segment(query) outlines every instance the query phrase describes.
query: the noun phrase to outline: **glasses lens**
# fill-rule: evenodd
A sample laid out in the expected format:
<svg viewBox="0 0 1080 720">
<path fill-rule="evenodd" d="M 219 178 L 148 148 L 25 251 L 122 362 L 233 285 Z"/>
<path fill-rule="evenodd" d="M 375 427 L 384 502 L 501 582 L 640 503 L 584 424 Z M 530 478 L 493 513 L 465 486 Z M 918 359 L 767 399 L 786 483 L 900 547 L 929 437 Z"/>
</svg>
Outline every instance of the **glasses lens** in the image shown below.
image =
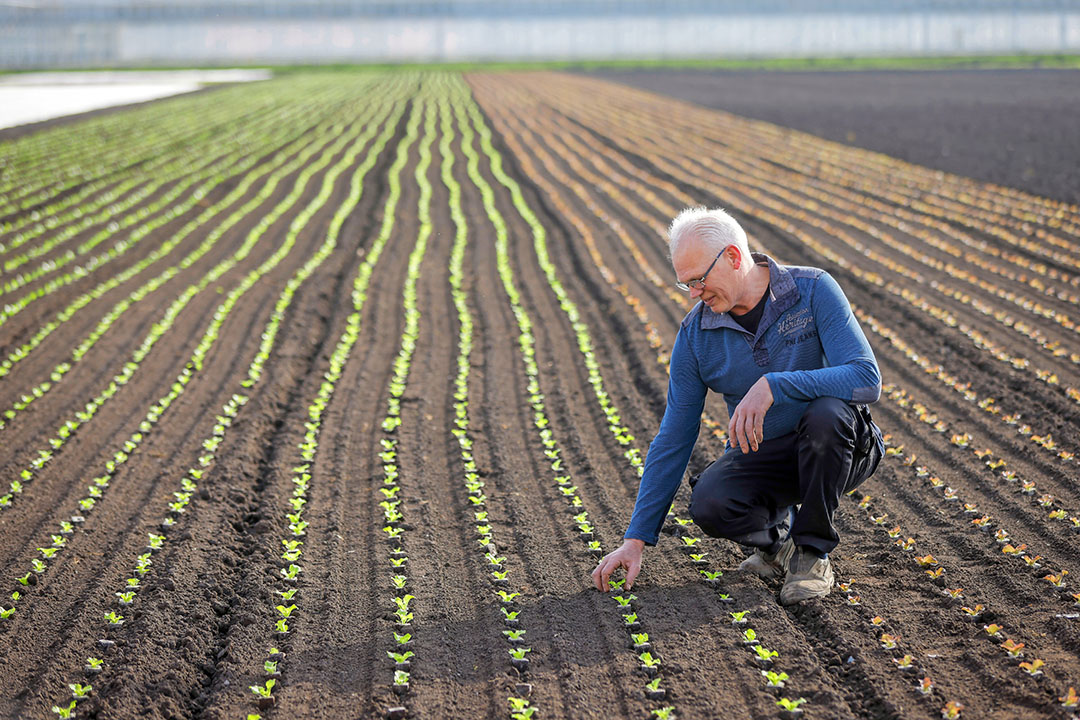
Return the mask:
<svg viewBox="0 0 1080 720">
<path fill-rule="evenodd" d="M 678 289 L 685 292 L 689 292 L 691 288 L 687 283 L 680 282 L 676 282 L 675 285 Z"/>
</svg>

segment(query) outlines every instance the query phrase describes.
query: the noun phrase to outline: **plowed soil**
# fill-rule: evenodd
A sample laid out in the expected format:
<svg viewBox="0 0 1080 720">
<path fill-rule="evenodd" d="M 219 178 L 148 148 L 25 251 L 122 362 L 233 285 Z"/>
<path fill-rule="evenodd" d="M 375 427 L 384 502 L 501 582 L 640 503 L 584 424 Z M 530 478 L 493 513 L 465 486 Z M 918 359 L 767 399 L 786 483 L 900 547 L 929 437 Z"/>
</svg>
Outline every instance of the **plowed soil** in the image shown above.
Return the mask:
<svg viewBox="0 0 1080 720">
<path fill-rule="evenodd" d="M 46 718 L 70 701 L 69 683 L 93 683 L 77 717 L 149 718 L 511 718 L 510 697 L 528 699 L 538 718 L 647 718 L 669 706 L 679 718 L 781 718 L 776 700 L 804 698 L 807 718 L 939 718 L 949 702 L 963 704 L 963 718 L 1070 718 L 1069 688 L 1080 687 L 1079 537 L 1080 340 L 1075 322 L 1080 281 L 1080 215 L 1067 192 L 1034 195 L 924 168 L 786 129 L 593 78 L 553 73 L 408 76 L 413 87 L 330 254 L 295 292 L 265 364 L 184 514 L 167 512 L 182 477 L 198 462 L 224 403 L 242 387 L 281 291 L 324 240 L 367 148 L 336 178 L 326 201 L 299 229 L 295 247 L 233 307 L 201 370 L 112 478 L 105 494 L 40 574 L 30 568 L 155 401 L 171 388 L 224 296 L 276 250 L 328 171 L 320 169 L 252 253 L 192 301 L 124 385 L 0 511 L 0 554 L 12 616 L 0 622 L 0 717 Z M 684 483 L 658 546 L 647 550 L 632 605 L 660 663 L 661 700 L 646 697 L 646 677 L 616 601 L 591 587 L 592 555 L 574 517 L 584 510 L 605 553 L 619 546 L 639 483 L 626 450 L 645 452 L 664 412 L 669 345 L 689 304 L 673 290 L 662 231 L 675 211 L 696 203 L 724 206 L 745 225 L 753 247 L 784 263 L 823 267 L 836 277 L 856 310 L 880 365 L 886 388 L 872 412 L 889 439 L 890 456 L 838 513 L 837 589 L 821 600 L 786 609 L 777 603 L 778 585 L 736 571 L 745 550 L 681 525 L 689 495 Z M 203 258 L 136 303 L 52 389 L 0 428 L 2 486 L 17 480 L 57 430 L 120 371 L 171 300 L 235 250 L 296 181 L 295 172 Z M 468 435 L 486 500 L 483 522 L 463 483 L 461 445 L 453 434 L 460 323 L 450 285 L 455 223 L 436 133 L 426 177 L 416 178 L 423 140 L 409 137 L 409 122 L 431 97 L 476 103 L 503 169 L 454 121 L 449 145 L 467 229 L 463 288 L 473 327 L 468 382 Z M 359 310 L 360 331 L 321 420 L 306 506 L 301 575 L 293 586 L 282 582 L 282 546 L 308 415 L 354 307 L 357 271 L 375 249 L 388 206 L 394 223 Z M 151 269 L 82 308 L 0 381 L 0 412 L 46 378 L 120 298 L 158 271 Z M 382 429 L 405 322 L 403 298 L 428 186 L 432 233 L 415 282 L 419 329 L 396 432 Z M 74 298 L 119 269 L 107 265 L 0 324 L 0 351 L 6 357 Z M 406 570 L 391 569 L 381 496 L 387 438 L 396 437 Z M 556 471 L 540 437 L 520 336 L 524 316 L 535 334 L 537 380 L 562 463 Z M 408 692 L 393 693 L 394 598 L 413 594 Z M 723 451 L 724 405 L 713 397 L 688 472 L 697 472 Z M 527 670 L 512 668 L 499 589 L 512 590 L 529 651 Z M 116 599 L 151 534 L 175 518 L 131 606 Z M 743 633 L 749 627 L 776 656 L 770 669 L 788 675 L 784 689 L 770 689 Z M 632 442 L 617 442 L 589 374 L 592 360 Z M 488 525 L 510 585 L 495 587 L 475 526 Z M 269 648 L 282 651 L 272 701 L 257 707 L 250 686 L 265 683 Z M 151 236 L 154 245 L 232 189 L 227 184 Z M 275 631 L 282 591 L 297 587 L 286 635 Z M 504 222 L 513 299 L 499 266 Z M 352 123 L 357 108 L 344 104 L 327 110 L 328 118 Z M 705 564 L 691 563 L 682 537 L 696 538 Z M 163 262 L 176 262 L 206 236 L 200 231 Z M 1070 112 L 1066 101 L 1044 111 L 1053 122 Z M 106 661 L 97 675 L 83 671 L 90 655 Z M 472 151 L 479 153 L 479 185 L 467 169 Z M 499 177 L 503 170 L 521 186 L 519 198 Z M 392 173 L 399 146 L 407 157 L 399 176 Z M 111 610 L 126 618 L 118 627 L 102 621 Z M 581 507 L 572 507 L 563 488 L 573 485 Z M 395 591 L 390 576 L 403 573 L 408 587 Z M 1025 643 L 1015 660 L 1001 645 Z M 1018 663 L 1043 660 L 1038 676 Z M 707 585 L 699 570 L 724 573 Z"/>
</svg>

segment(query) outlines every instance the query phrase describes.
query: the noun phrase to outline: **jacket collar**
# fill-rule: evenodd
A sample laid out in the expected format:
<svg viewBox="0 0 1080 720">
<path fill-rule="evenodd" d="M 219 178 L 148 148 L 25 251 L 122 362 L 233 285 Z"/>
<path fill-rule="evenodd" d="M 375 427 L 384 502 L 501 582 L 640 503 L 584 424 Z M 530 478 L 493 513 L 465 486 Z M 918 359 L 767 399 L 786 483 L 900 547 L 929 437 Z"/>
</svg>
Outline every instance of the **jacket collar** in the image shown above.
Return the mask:
<svg viewBox="0 0 1080 720">
<path fill-rule="evenodd" d="M 778 264 L 770 257 L 762 253 L 751 252 L 751 257 L 756 264 L 767 262 L 770 275 L 769 296 L 762 314 L 755 337 L 760 337 L 769 326 L 782 314 L 796 304 L 801 299 L 797 286 L 789 271 L 783 266 Z M 701 328 L 706 330 L 730 328 L 746 334 L 746 330 L 733 320 L 728 312 L 716 313 L 701 302 L 702 307 Z"/>
</svg>

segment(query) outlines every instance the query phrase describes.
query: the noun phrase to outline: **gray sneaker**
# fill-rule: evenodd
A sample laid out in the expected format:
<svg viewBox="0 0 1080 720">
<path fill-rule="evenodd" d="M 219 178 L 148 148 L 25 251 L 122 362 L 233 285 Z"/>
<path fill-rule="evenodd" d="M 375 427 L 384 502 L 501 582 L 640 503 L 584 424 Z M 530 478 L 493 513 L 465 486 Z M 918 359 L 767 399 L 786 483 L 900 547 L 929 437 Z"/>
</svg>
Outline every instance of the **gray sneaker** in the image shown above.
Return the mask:
<svg viewBox="0 0 1080 720">
<path fill-rule="evenodd" d="M 780 604 L 791 605 L 805 600 L 823 597 L 829 594 L 834 583 L 834 575 L 829 557 L 819 559 L 814 553 L 798 547 L 790 559 L 787 577 L 780 593 Z"/>
<path fill-rule="evenodd" d="M 788 537 L 775 554 L 767 554 L 761 548 L 757 549 L 739 565 L 739 569 L 755 573 L 765 579 L 772 579 L 782 577 L 795 548 L 792 540 Z"/>
</svg>

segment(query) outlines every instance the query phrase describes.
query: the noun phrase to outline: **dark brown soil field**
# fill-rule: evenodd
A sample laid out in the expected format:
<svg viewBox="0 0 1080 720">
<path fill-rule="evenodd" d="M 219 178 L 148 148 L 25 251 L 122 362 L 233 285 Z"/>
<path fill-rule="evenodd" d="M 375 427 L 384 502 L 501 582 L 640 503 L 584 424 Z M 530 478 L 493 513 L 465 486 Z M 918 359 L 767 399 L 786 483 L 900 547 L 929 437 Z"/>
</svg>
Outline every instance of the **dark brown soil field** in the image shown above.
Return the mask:
<svg viewBox="0 0 1080 720">
<path fill-rule="evenodd" d="M 1080 139 L 1075 118 L 1080 115 L 1080 70 L 1015 69 L 1005 70 L 871 71 L 812 71 L 618 70 L 590 72 L 592 76 L 660 93 L 703 106 L 800 130 L 834 141 L 887 154 L 915 163 L 1080 205 Z"/>
<path fill-rule="evenodd" d="M 1080 677 L 1080 494 L 1076 454 L 1080 449 L 1080 212 L 1057 201 L 926 168 L 580 74 L 374 73 L 286 78 L 149 104 L 0 141 L 0 311 L 0 562 L 5 570 L 0 623 L 0 717 L 187 718 L 781 718 L 786 699 L 806 718 L 1074 718 Z M 841 283 L 874 349 L 886 387 L 873 415 L 889 438 L 889 456 L 837 515 L 842 542 L 833 555 L 839 585 L 827 598 L 786 609 L 776 602 L 779 586 L 735 570 L 745 551 L 687 524 L 685 485 L 630 597 L 596 592 L 588 573 L 622 539 L 637 491 L 638 468 L 664 411 L 670 343 L 689 304 L 674 288 L 662 232 L 676 211 L 696 203 L 725 206 L 746 226 L 752 246 L 784 263 L 823 266 Z M 712 397 L 689 470 L 696 473 L 723 450 L 726 413 Z M 633 637 L 642 632 L 659 664 L 653 689 Z M 749 628 L 775 656 L 767 668 L 744 641 Z M 763 670 L 786 674 L 783 688 L 769 687 Z"/>
</svg>

